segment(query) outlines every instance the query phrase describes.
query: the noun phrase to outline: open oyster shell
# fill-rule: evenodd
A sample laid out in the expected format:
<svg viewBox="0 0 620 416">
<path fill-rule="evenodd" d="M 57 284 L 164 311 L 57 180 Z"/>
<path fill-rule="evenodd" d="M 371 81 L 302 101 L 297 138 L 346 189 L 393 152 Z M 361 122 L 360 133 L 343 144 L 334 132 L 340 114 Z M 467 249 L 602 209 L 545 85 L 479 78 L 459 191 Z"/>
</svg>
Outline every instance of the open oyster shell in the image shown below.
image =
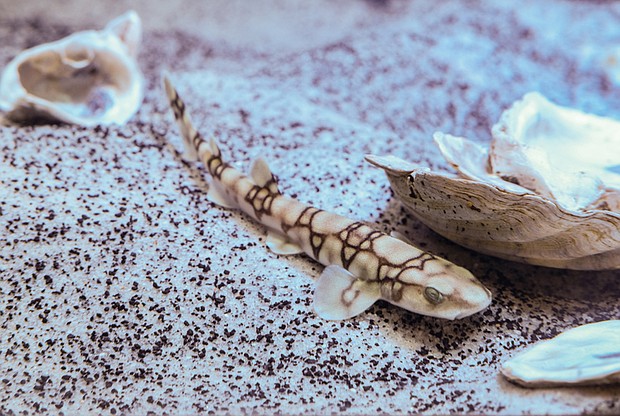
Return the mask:
<svg viewBox="0 0 620 416">
<path fill-rule="evenodd" d="M 437 132 L 434 137 L 442 153 L 459 174 L 436 173 L 393 157 L 366 156 L 368 161 L 385 170 L 395 194 L 414 215 L 437 233 L 461 245 L 483 253 L 511 260 L 550 267 L 589 270 L 620 269 L 620 172 L 617 165 L 620 159 L 620 123 L 556 106 L 537 94 L 530 94 L 504 113 L 500 121 L 493 129 L 494 138 L 490 152 L 473 141 Z M 559 158 L 553 153 L 562 147 L 563 156 Z"/>
<path fill-rule="evenodd" d="M 81 31 L 57 41 L 40 45 L 24 51 L 14 58 L 4 69 L 0 83 L 0 109 L 6 111 L 9 119 L 20 122 L 43 118 L 52 119 L 88 126 L 103 124 L 123 124 L 138 110 L 143 98 L 143 78 L 136 60 L 137 51 L 141 38 L 141 23 L 138 15 L 132 10 L 113 20 L 101 31 Z"/>
<path fill-rule="evenodd" d="M 538 93 L 530 93 L 504 112 L 500 120 L 494 127 L 489 161 L 491 172 L 547 197 L 569 210 L 581 210 L 600 207 L 620 212 L 620 122 L 555 105 Z M 456 154 L 450 152 L 450 158 L 456 158 Z"/>
<path fill-rule="evenodd" d="M 503 375 L 514 382 L 527 387 L 541 387 L 561 385 L 593 385 L 615 383 L 620 382 L 620 320 L 611 320 L 585 325 L 571 329 L 549 340 L 542 341 L 534 345 L 505 363 L 501 369 Z"/>
</svg>

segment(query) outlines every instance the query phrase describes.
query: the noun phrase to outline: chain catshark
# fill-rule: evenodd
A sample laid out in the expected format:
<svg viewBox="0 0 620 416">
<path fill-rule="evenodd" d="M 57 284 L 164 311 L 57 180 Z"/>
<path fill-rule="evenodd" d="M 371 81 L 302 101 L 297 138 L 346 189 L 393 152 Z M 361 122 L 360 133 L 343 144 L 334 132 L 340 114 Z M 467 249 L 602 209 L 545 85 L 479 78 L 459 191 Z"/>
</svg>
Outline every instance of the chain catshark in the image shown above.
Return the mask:
<svg viewBox="0 0 620 416">
<path fill-rule="evenodd" d="M 364 223 L 322 210 L 281 194 L 276 176 L 272 173 L 264 159 L 258 158 L 253 164 L 248 177 L 224 161 L 219 147 L 214 138 L 208 141 L 194 128 L 184 102 L 165 75 L 164 86 L 175 118 L 178 123 L 185 147 L 184 157 L 187 161 L 201 159 L 212 178 L 207 196 L 210 201 L 222 207 L 239 209 L 268 229 L 266 244 L 274 253 L 284 255 L 303 253 L 326 266 L 317 281 L 314 296 L 314 310 L 323 319 L 340 320 L 356 316 L 381 299 L 415 313 L 447 319 L 456 319 L 465 317 L 485 309 L 491 303 L 491 293 L 469 271 L 446 260 L 415 247 L 399 235 L 391 236 L 373 229 Z"/>
</svg>

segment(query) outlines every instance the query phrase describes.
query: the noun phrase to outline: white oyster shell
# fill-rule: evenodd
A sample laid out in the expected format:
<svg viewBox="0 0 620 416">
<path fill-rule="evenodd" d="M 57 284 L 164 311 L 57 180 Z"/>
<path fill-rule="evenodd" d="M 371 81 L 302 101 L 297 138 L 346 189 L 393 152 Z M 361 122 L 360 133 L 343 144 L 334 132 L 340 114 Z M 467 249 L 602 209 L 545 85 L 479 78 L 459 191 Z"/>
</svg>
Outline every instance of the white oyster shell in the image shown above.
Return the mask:
<svg viewBox="0 0 620 416">
<path fill-rule="evenodd" d="M 113 20 L 101 31 L 81 31 L 54 42 L 43 44 L 23 51 L 6 66 L 0 80 L 0 109 L 6 111 L 9 119 L 20 121 L 41 118 L 49 118 L 86 126 L 102 124 L 123 124 L 135 114 L 143 99 L 143 77 L 137 64 L 136 57 L 141 38 L 141 20 L 135 12 L 130 11 Z"/>
<path fill-rule="evenodd" d="M 567 385 L 604 384 L 620 382 L 620 320 L 611 320 L 585 325 L 571 329 L 549 340 L 542 341 L 534 345 L 505 363 L 501 369 L 502 374 L 515 383 L 529 387 L 541 387 L 559 385 Z"/>
<path fill-rule="evenodd" d="M 436 132 L 434 138 L 445 158 L 457 170 L 459 175 L 433 172 L 393 157 L 366 156 L 368 161 L 385 170 L 395 194 L 414 215 L 437 233 L 461 245 L 483 253 L 511 260 L 550 267 L 587 270 L 620 269 L 620 130 L 620 123 L 556 106 L 537 94 L 530 94 L 505 112 L 493 129 L 494 137 L 491 151 L 470 140 Z"/>
<path fill-rule="evenodd" d="M 500 121 L 492 128 L 493 139 L 489 156 L 491 173 L 519 184 L 524 187 L 553 200 L 565 208 L 572 210 L 582 210 L 603 205 L 611 210 L 620 211 L 620 122 L 588 114 L 572 109 L 557 106 L 538 93 L 529 93 L 502 114 Z"/>
</svg>

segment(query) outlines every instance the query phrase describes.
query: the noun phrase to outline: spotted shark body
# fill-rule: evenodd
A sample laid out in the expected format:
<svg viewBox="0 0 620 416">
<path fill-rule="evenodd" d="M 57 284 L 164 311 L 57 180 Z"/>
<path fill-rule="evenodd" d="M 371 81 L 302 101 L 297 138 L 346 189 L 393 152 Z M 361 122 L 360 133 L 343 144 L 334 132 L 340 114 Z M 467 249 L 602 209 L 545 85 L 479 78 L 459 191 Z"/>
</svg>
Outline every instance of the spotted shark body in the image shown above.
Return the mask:
<svg viewBox="0 0 620 416">
<path fill-rule="evenodd" d="M 249 178 L 226 163 L 215 140 L 206 141 L 194 128 L 183 102 L 169 80 L 164 78 L 165 88 L 186 147 L 184 157 L 190 160 L 201 159 L 213 179 L 208 194 L 208 199 L 220 206 L 239 209 L 268 228 L 267 245 L 276 254 L 292 254 L 303 253 L 326 266 L 317 282 L 314 300 L 315 311 L 321 318 L 338 320 L 356 316 L 381 299 L 416 313 L 449 319 L 461 318 L 485 309 L 491 303 L 491 294 L 470 272 L 443 259 L 416 248 L 402 238 L 396 238 L 375 230 L 363 223 L 316 208 L 280 194 L 277 180 L 263 159 L 255 160 Z"/>
</svg>

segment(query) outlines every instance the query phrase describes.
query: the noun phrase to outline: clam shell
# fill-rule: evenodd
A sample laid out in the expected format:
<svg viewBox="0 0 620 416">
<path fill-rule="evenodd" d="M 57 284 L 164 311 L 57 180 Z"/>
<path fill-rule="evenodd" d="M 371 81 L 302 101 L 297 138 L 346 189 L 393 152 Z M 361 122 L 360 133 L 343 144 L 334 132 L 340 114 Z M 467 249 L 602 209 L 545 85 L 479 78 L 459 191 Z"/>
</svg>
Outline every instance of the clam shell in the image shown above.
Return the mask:
<svg viewBox="0 0 620 416">
<path fill-rule="evenodd" d="M 143 98 L 143 78 L 136 60 L 137 51 L 141 38 L 141 24 L 139 16 L 132 10 L 113 20 L 101 31 L 81 31 L 54 42 L 43 44 L 21 52 L 5 67 L 0 80 L 0 109 L 6 111 L 9 119 L 20 122 L 41 118 L 58 120 L 88 126 L 103 124 L 123 124 L 138 110 Z"/>
<path fill-rule="evenodd" d="M 563 385 L 593 385 L 615 383 L 620 382 L 620 320 L 610 320 L 585 325 L 571 329 L 549 340 L 542 341 L 532 346 L 505 363 L 501 369 L 501 373 L 510 380 L 521 385 L 529 387 L 539 387 Z"/>
<path fill-rule="evenodd" d="M 529 94 L 503 114 L 493 130 L 494 137 L 490 151 L 471 140 L 436 132 L 434 138 L 445 158 L 457 170 L 458 175 L 434 172 L 393 157 L 366 156 L 368 161 L 385 170 L 395 194 L 418 219 L 439 234 L 461 245 L 483 253 L 511 260 L 549 267 L 586 270 L 620 269 L 620 123 L 554 105 L 539 94 Z"/>
</svg>

